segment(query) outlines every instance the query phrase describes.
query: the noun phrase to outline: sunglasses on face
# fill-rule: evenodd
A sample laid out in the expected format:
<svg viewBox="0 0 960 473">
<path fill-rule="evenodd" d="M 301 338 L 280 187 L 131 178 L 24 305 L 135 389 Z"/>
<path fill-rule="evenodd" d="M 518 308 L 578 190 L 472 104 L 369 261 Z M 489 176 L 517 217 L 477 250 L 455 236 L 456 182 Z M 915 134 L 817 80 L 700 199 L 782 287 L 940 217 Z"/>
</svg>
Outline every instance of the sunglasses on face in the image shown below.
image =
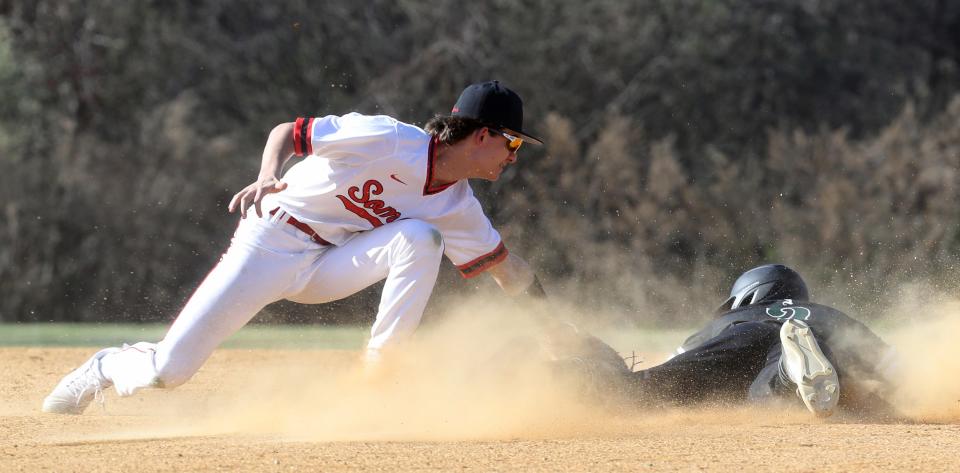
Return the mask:
<svg viewBox="0 0 960 473">
<path fill-rule="evenodd" d="M 501 131 L 500 130 L 500 134 L 507 139 L 507 147 L 510 152 L 515 153 L 519 150 L 524 141 L 520 138 Z"/>
</svg>

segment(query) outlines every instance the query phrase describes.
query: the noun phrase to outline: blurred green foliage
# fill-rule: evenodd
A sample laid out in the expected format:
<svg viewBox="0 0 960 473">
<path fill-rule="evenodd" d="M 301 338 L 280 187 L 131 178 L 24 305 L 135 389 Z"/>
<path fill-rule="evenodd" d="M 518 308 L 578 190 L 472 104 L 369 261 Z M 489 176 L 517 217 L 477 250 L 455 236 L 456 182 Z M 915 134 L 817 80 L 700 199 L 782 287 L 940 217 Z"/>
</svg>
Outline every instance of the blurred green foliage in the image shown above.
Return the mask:
<svg viewBox="0 0 960 473">
<path fill-rule="evenodd" d="M 543 149 L 524 148 L 520 163 L 496 183 L 475 186 L 513 251 L 532 257 L 554 294 L 637 321 L 689 321 L 703 315 L 740 270 L 774 259 L 799 267 L 823 300 L 869 312 L 897 297 L 903 284 L 921 280 L 949 290 L 958 258 L 957 181 L 960 105 L 951 100 L 960 85 L 960 4 L 943 0 L 811 0 L 479 1 L 241 1 L 1 0 L 0 13 L 0 321 L 169 320 L 225 248 L 236 220 L 224 210 L 230 195 L 256 177 L 261 144 L 274 124 L 304 115 L 382 112 L 416 124 L 448 109 L 464 84 L 498 77 L 525 97 L 528 126 L 549 140 Z M 264 314 L 265 321 L 368 321 L 377 295 L 369 291 L 345 302 L 307 310 L 283 303 Z M 471 289 L 447 268 L 436 291 L 438 300 Z"/>
</svg>

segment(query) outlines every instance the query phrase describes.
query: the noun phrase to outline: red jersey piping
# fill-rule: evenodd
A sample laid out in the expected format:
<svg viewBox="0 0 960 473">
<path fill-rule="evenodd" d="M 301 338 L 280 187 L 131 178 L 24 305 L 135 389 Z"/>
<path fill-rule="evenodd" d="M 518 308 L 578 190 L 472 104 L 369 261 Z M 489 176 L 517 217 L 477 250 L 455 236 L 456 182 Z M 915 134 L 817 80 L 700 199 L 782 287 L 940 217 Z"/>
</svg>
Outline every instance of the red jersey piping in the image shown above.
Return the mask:
<svg viewBox="0 0 960 473">
<path fill-rule="evenodd" d="M 456 184 L 456 182 L 454 182 L 432 187 L 430 185 L 433 179 L 433 170 L 435 162 L 435 156 L 437 149 L 438 141 L 438 137 L 432 137 L 428 149 L 427 169 L 426 180 L 424 186 L 423 195 L 431 195 L 439 193 Z"/>
</svg>

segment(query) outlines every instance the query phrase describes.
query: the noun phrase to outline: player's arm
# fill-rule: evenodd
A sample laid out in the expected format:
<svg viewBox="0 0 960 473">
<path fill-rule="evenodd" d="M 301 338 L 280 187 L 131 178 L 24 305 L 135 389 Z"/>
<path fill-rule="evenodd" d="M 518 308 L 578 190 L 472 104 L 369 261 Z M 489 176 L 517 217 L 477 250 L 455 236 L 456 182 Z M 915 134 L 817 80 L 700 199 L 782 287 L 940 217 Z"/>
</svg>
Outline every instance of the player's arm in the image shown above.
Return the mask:
<svg viewBox="0 0 960 473">
<path fill-rule="evenodd" d="M 546 303 L 546 295 L 536 275 L 526 261 L 510 252 L 505 259 L 495 266 L 490 267 L 487 271 L 508 295 L 524 297 L 537 302 L 526 307 L 525 313 L 539 330 L 542 346 L 551 356 L 556 357 L 574 347 L 578 346 L 585 337 L 574 325 L 556 316 Z"/>
<path fill-rule="evenodd" d="M 265 195 L 282 191 L 286 187 L 286 183 L 281 182 L 279 177 L 284 165 L 294 153 L 295 146 L 293 138 L 294 122 L 280 124 L 273 128 L 268 137 L 263 151 L 260 171 L 257 180 L 240 191 L 232 198 L 228 207 L 228 212 L 234 212 L 238 207 L 242 218 L 246 217 L 248 207 L 252 203 L 258 216 L 262 217 L 261 201 Z"/>
<path fill-rule="evenodd" d="M 487 270 L 487 271 L 504 291 L 509 295 L 514 296 L 526 295 L 537 299 L 541 299 L 546 297 L 545 293 L 538 279 L 529 264 L 522 258 L 512 253 L 508 253 L 507 257 L 503 261 Z"/>
</svg>

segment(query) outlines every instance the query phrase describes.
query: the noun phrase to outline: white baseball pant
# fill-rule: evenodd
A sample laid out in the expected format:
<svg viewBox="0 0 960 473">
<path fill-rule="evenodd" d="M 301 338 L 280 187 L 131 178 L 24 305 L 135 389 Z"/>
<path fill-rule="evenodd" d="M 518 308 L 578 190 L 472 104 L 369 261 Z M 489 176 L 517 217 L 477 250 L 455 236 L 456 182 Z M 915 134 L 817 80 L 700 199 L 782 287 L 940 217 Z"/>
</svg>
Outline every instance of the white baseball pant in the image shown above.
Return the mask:
<svg viewBox="0 0 960 473">
<path fill-rule="evenodd" d="M 423 221 L 411 219 L 397 221 L 360 233 L 341 246 L 320 246 L 310 236 L 286 222 L 288 214 L 279 211 L 259 219 L 253 211 L 240 223 L 227 252 L 191 297 L 163 339 L 156 344 L 142 342 L 101 358 L 101 369 L 105 377 L 113 382 L 119 395 L 128 395 L 145 386 L 174 387 L 188 381 L 220 344 L 247 323 L 269 303 L 284 299 L 302 303 L 323 303 L 343 298 L 386 278 L 378 311 L 367 348 L 367 360 L 376 361 L 381 350 L 409 336 L 417 327 L 436 280 L 443 251 L 442 237 L 435 227 Z"/>
</svg>

